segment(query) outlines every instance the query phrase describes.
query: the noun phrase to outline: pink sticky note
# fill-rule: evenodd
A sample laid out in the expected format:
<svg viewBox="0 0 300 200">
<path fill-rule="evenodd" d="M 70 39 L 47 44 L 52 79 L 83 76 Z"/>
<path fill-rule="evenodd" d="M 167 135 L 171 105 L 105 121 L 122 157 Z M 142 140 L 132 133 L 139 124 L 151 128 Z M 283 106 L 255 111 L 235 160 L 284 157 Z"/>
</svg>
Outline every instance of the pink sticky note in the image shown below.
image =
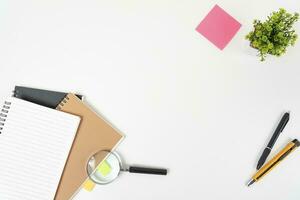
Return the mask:
<svg viewBox="0 0 300 200">
<path fill-rule="evenodd" d="M 231 40 L 240 28 L 241 24 L 225 11 L 217 5 L 216 4 L 213 8 L 202 21 L 198 26 L 196 30 L 221 50 L 223 50 L 226 46 Z"/>
</svg>

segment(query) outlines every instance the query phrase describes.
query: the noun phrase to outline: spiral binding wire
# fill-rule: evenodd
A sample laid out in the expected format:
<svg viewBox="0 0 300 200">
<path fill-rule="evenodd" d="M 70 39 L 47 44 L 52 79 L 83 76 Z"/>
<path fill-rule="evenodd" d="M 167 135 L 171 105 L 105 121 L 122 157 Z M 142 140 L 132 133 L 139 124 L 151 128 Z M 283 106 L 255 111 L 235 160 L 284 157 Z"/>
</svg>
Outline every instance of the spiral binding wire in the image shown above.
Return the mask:
<svg viewBox="0 0 300 200">
<path fill-rule="evenodd" d="M 62 110 L 60 109 L 66 104 L 64 103 L 68 103 L 66 102 L 70 99 L 68 98 L 70 97 L 66 96 L 57 107 L 58 110 Z"/>
<path fill-rule="evenodd" d="M 11 105 L 11 102 L 9 102 L 5 101 L 4 104 L 1 109 L 0 114 L 0 134 L 2 133 L 3 127 L 4 127 L 7 116 L 8 113 Z"/>
</svg>

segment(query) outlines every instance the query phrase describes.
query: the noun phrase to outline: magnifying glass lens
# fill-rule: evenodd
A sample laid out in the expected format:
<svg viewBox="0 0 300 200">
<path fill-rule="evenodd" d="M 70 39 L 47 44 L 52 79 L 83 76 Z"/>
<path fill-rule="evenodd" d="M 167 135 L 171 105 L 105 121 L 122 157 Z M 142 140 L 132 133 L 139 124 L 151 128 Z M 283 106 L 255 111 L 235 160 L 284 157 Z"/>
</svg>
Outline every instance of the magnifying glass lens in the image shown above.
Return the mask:
<svg viewBox="0 0 300 200">
<path fill-rule="evenodd" d="M 94 155 L 90 158 L 87 164 L 87 172 L 89 176 L 90 179 L 94 182 L 98 184 L 106 184 L 111 182 L 117 178 L 120 172 L 121 168 L 120 158 L 115 154 L 111 152 L 107 151 L 99 151 Z"/>
</svg>

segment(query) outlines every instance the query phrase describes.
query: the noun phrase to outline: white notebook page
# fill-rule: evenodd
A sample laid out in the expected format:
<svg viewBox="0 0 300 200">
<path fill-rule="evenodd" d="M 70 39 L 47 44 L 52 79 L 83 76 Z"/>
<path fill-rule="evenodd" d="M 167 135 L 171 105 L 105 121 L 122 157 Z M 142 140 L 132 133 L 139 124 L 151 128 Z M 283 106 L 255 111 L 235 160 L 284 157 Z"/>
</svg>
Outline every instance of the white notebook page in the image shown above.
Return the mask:
<svg viewBox="0 0 300 200">
<path fill-rule="evenodd" d="M 6 101 L 11 103 L 8 110 L 7 116 L 0 134 L 0 200 L 53 200 L 70 150 L 80 122 L 80 118 L 76 116 L 34 104 L 14 97 L 9 97 Z"/>
</svg>

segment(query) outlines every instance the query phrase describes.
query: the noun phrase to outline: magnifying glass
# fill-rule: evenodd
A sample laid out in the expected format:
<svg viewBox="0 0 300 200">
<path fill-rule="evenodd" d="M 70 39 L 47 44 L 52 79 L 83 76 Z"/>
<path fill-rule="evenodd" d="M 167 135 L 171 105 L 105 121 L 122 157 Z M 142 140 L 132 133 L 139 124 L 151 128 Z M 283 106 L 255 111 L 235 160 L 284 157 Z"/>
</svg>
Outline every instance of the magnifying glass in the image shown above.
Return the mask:
<svg viewBox="0 0 300 200">
<path fill-rule="evenodd" d="M 139 173 L 143 174 L 162 175 L 167 175 L 167 171 L 166 169 L 158 168 L 153 168 L 133 166 L 125 167 L 123 164 L 121 157 L 115 152 L 108 151 L 104 150 L 101 150 L 89 158 L 87 165 L 87 172 L 90 179 L 97 184 L 101 184 L 102 185 L 110 183 L 116 179 L 120 174 L 122 172 Z"/>
</svg>

